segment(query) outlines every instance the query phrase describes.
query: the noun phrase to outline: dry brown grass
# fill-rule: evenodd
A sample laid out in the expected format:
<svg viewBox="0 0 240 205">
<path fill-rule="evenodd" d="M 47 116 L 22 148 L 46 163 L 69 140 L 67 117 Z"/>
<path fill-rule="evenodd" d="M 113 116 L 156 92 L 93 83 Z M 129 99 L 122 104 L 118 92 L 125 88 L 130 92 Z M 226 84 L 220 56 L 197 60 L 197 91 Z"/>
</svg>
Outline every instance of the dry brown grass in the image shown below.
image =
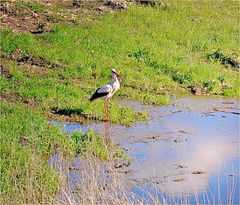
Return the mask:
<svg viewBox="0 0 240 205">
<path fill-rule="evenodd" d="M 174 189 L 168 193 L 164 195 L 164 187 L 154 180 L 157 172 L 156 170 L 152 170 L 152 178 L 141 181 L 141 182 L 130 177 L 135 174 L 128 171 L 130 170 L 124 166 L 116 169 L 116 164 L 118 164 L 115 159 L 111 159 L 106 162 L 100 161 L 93 156 L 86 158 L 79 158 L 69 162 L 59 159 L 55 162 L 55 166 L 61 176 L 63 184 L 57 196 L 57 203 L 73 205 L 78 204 L 102 204 L 111 205 L 150 204 L 190 204 L 190 198 L 194 199 L 196 204 L 217 204 L 221 202 L 220 181 L 218 185 L 219 193 L 211 193 L 207 192 L 208 187 L 198 193 L 197 191 L 191 194 L 184 193 L 177 200 L 175 197 Z M 234 180 L 228 180 L 228 204 L 233 204 L 233 196 L 236 191 L 234 187 Z M 133 188 L 140 190 L 144 194 L 143 196 L 137 195 Z M 183 181 L 179 182 L 167 182 L 177 186 Z M 214 198 L 216 194 L 219 194 L 219 199 Z M 202 200 L 198 197 L 202 197 Z"/>
</svg>

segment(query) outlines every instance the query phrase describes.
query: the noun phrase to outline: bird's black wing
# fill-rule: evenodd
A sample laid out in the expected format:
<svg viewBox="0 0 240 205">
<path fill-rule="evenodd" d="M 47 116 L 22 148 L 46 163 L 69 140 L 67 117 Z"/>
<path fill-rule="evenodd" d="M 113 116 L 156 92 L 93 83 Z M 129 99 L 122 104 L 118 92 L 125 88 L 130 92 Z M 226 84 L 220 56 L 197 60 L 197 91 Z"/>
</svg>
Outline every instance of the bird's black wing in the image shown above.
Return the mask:
<svg viewBox="0 0 240 205">
<path fill-rule="evenodd" d="M 103 97 L 109 94 L 109 92 L 97 92 L 102 88 L 98 88 L 100 89 L 97 89 L 90 99 L 90 103 L 91 102 L 96 99 L 102 97 Z"/>
<path fill-rule="evenodd" d="M 96 90 L 96 91 L 92 96 L 90 99 L 90 102 L 98 98 L 103 97 L 107 95 L 111 92 L 112 92 L 113 89 L 111 85 L 110 84 L 106 84 L 108 85 L 105 85 Z"/>
</svg>

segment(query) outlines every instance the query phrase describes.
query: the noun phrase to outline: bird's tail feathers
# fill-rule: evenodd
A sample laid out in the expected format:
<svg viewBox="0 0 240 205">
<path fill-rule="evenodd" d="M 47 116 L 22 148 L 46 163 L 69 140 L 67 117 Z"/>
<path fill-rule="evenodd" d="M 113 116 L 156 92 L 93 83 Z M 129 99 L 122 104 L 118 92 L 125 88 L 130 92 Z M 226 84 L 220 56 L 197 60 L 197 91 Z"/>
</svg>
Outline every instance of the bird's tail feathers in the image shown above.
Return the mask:
<svg viewBox="0 0 240 205">
<path fill-rule="evenodd" d="M 93 95 L 89 100 L 91 102 L 95 100 L 96 99 Z"/>
</svg>

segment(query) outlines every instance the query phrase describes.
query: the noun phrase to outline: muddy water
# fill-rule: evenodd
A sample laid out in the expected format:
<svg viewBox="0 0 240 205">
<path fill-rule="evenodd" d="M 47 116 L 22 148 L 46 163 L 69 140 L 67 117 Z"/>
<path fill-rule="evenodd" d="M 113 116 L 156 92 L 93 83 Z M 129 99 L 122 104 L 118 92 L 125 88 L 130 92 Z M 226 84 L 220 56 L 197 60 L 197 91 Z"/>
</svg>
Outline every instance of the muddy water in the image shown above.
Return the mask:
<svg viewBox="0 0 240 205">
<path fill-rule="evenodd" d="M 126 101 L 120 102 L 124 106 L 131 106 L 138 110 L 146 110 L 150 116 L 148 122 L 141 122 L 129 127 L 99 123 L 80 124 L 52 122 L 53 124 L 61 126 L 63 130 L 68 132 L 79 131 L 85 131 L 92 129 L 118 143 L 127 150 L 127 154 L 131 156 L 133 160 L 130 166 L 125 168 L 126 172 L 125 178 L 132 192 L 147 202 L 151 203 L 151 197 L 147 194 L 145 190 L 152 191 L 157 196 L 159 201 L 165 201 L 168 203 L 192 203 L 190 204 L 205 203 L 209 204 L 216 203 L 239 203 L 239 101 L 232 99 L 219 98 L 186 97 L 179 99 L 173 99 L 171 105 L 167 107 L 161 107 L 149 105 L 142 105 L 139 103 Z M 68 180 L 76 180 L 76 174 Z M 78 164 L 81 159 L 75 159 L 75 164 Z"/>
</svg>

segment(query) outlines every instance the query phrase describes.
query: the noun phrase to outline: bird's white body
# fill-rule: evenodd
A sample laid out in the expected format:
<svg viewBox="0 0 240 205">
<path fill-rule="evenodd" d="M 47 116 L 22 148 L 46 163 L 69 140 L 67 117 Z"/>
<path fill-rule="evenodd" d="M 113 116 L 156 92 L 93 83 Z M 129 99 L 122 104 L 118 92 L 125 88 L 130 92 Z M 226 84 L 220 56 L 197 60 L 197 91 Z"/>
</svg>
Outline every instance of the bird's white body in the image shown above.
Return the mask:
<svg viewBox="0 0 240 205">
<path fill-rule="evenodd" d="M 97 89 L 93 96 L 91 97 L 90 101 L 91 101 L 97 98 L 103 98 L 108 99 L 112 97 L 116 91 L 120 89 L 120 83 L 118 79 L 119 75 L 119 73 L 118 75 L 114 69 L 112 72 L 113 81 L 108 84 L 105 85 Z"/>
<path fill-rule="evenodd" d="M 101 87 L 99 89 L 97 92 L 100 93 L 109 93 L 105 96 L 102 97 L 106 98 L 111 98 L 114 94 L 116 91 L 120 89 L 120 85 L 119 81 L 117 77 L 112 77 L 114 78 L 112 82 Z"/>
<path fill-rule="evenodd" d="M 111 85 L 113 89 L 113 91 L 112 91 L 110 96 L 108 97 L 112 97 L 115 92 L 120 89 L 120 83 L 117 77 L 115 77 L 112 83 L 111 84 Z"/>
</svg>

